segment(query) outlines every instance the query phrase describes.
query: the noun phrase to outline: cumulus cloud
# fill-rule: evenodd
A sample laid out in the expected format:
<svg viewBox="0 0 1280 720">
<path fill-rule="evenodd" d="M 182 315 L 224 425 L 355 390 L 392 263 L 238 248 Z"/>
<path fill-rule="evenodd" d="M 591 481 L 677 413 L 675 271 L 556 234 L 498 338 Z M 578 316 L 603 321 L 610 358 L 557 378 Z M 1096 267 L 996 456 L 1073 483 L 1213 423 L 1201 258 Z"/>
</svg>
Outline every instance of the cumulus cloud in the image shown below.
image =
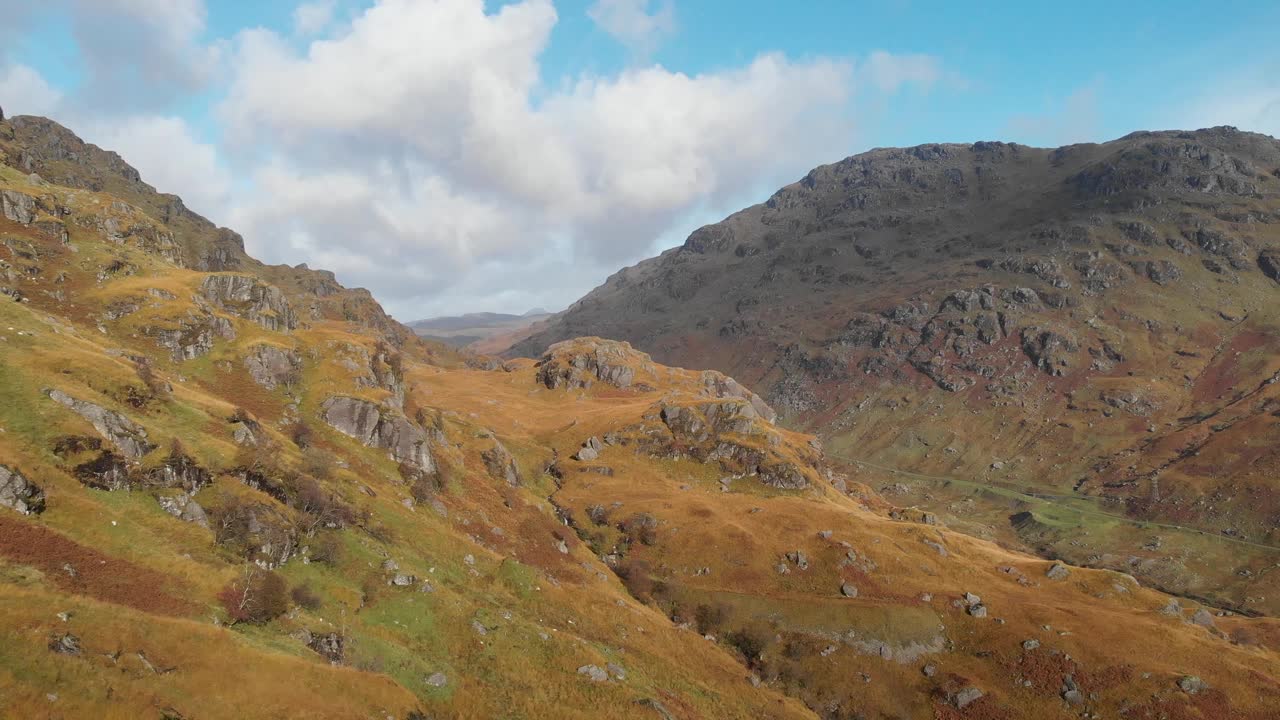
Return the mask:
<svg viewBox="0 0 1280 720">
<path fill-rule="evenodd" d="M 720 217 L 855 149 L 854 104 L 910 86 L 928 88 L 943 76 L 935 57 L 876 53 L 864 58 L 795 58 L 765 53 L 741 66 L 692 75 L 641 63 L 612 74 L 546 77 L 540 64 L 559 18 L 551 0 L 518 0 L 487 9 L 484 0 L 377 0 L 358 13 L 338 15 L 331 0 L 309 0 L 296 6 L 292 23 L 280 30 L 248 29 L 227 42 L 208 41 L 202 0 L 54 0 L 86 11 L 73 21 L 86 67 L 83 86 L 42 97 L 39 75 L 0 71 L 0 86 L 27 87 L 19 96 L 36 99 L 92 142 L 120 151 L 159 190 L 181 193 L 191 207 L 242 232 L 251 251 L 269 262 L 306 263 L 335 270 L 345 283 L 367 286 L 399 317 L 482 309 L 523 310 L 526 305 L 564 306 L 626 264 L 682 240 L 697 224 Z M 634 48 L 672 30 L 670 5 L 602 0 L 590 8 L 597 23 Z M 169 106 L 213 90 L 218 143 L 207 140 Z M 88 36 L 95 17 L 128 40 Z"/>
<path fill-rule="evenodd" d="M 180 195 L 191 209 L 219 220 L 229 212 L 232 186 L 230 171 L 220 163 L 216 147 L 199 139 L 184 119 L 172 116 L 136 115 L 122 118 L 89 119 L 79 125 L 78 130 L 85 140 L 116 151 L 140 172 L 144 180 L 161 191 Z"/>
<path fill-rule="evenodd" d="M 40 74 L 28 66 L 17 64 L 0 67 L 0 105 L 7 115 L 27 114 L 32 115 L 45 115 L 50 113 L 56 108 L 62 97 L 61 92 L 50 86 Z"/>
<path fill-rule="evenodd" d="M 1217 85 L 1213 92 L 1193 102 L 1180 121 L 1180 126 L 1199 128 L 1220 125 L 1233 125 L 1242 129 L 1280 137 L 1280 82 L 1251 77 L 1249 82 L 1226 83 Z"/>
<path fill-rule="evenodd" d="M 877 53 L 863 62 L 823 58 L 799 61 L 765 53 L 741 68 L 690 75 L 654 66 L 545 82 L 538 65 L 558 18 L 549 0 L 523 0 L 487 13 L 481 0 L 382 0 L 343 26 L 301 48 L 267 29 L 241 33 L 232 56 L 230 89 L 219 109 L 232 155 L 246 162 L 269 155 L 270 163 L 254 172 L 255 193 L 242 198 L 232 218 L 254 248 L 274 261 L 331 260 L 350 281 L 369 285 L 401 316 L 439 298 L 499 293 L 562 306 L 621 265 L 654 252 L 655 242 L 694 215 L 727 211 L 852 150 L 854 87 L 887 93 L 909 84 L 927 86 L 939 76 L 934 58 Z"/>
<path fill-rule="evenodd" d="M 659 2 L 652 0 L 597 0 L 587 10 L 588 16 L 604 31 L 637 52 L 646 53 L 653 50 L 664 37 L 669 35 L 675 30 L 675 15 L 671 1 Z"/>
<path fill-rule="evenodd" d="M 1097 98 L 1098 80 L 1072 92 L 1064 98 L 1052 102 L 1047 110 L 1038 114 L 1023 114 L 1011 118 L 1007 124 L 1005 134 L 1012 140 L 1033 145 L 1060 146 L 1075 143 L 1099 141 L 1101 121 Z"/>
<path fill-rule="evenodd" d="M 82 83 L 74 99 L 82 111 L 95 113 L 148 111 L 170 106 L 176 99 L 205 88 L 215 76 L 221 57 L 220 46 L 202 42 L 206 20 L 206 10 L 203 0 L 65 0 L 70 12 L 73 33 L 85 71 Z"/>
<path fill-rule="evenodd" d="M 309 36 L 317 34 L 328 28 L 334 19 L 335 0 L 317 0 L 312 2 L 306 2 L 296 7 L 293 14 L 294 32 L 301 36 Z"/>
<path fill-rule="evenodd" d="M 871 52 L 860 68 L 860 79 L 883 92 L 893 92 L 905 85 L 916 85 L 926 89 L 942 79 L 943 73 L 940 61 L 935 56 L 920 54 L 897 55 L 881 50 Z"/>
</svg>

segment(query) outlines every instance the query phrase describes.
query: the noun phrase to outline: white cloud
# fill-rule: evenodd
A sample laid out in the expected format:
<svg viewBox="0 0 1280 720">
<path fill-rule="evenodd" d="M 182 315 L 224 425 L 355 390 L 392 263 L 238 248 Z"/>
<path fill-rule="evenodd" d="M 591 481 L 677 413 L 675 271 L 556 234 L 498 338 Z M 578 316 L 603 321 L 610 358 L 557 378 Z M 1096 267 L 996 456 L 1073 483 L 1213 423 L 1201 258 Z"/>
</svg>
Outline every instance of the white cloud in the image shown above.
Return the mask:
<svg viewBox="0 0 1280 720">
<path fill-rule="evenodd" d="M 603 30 L 637 52 L 646 53 L 652 51 L 663 38 L 675 31 L 675 19 L 674 10 L 670 0 L 597 0 L 587 10 L 588 16 Z"/>
<path fill-rule="evenodd" d="M 820 58 L 798 62 L 777 54 L 764 54 L 742 68 L 688 75 L 655 66 L 543 84 L 538 63 L 558 18 L 549 0 L 522 0 L 487 14 L 481 0 L 381 0 L 340 30 L 297 50 L 284 36 L 261 29 L 242 33 L 235 49 L 229 93 L 220 107 L 232 157 L 251 166 L 259 156 L 272 159 L 253 174 L 255 190 L 242 196 L 230 224 L 242 230 L 251 246 L 273 261 L 331 263 L 348 281 L 370 285 L 393 310 L 446 297 L 499 297 L 557 306 L 573 300 L 619 266 L 652 253 L 656 237 L 687 234 L 691 215 L 722 214 L 853 150 L 853 90 L 864 83 L 870 93 L 935 82 L 939 68 L 934 58 L 878 53 L 857 69 L 852 61 Z"/>
<path fill-rule="evenodd" d="M 138 169 L 144 180 L 161 191 L 180 195 L 188 207 L 219 222 L 228 212 L 233 180 L 228 169 L 221 164 L 215 147 L 198 139 L 183 119 L 170 116 L 137 115 L 120 118 L 88 119 L 76 127 L 85 140 L 117 152 L 129 163 Z"/>
<path fill-rule="evenodd" d="M 335 0 L 314 0 L 316 1 L 302 3 L 296 7 L 293 14 L 294 32 L 301 36 L 311 36 L 319 33 L 326 29 L 334 21 Z"/>
<path fill-rule="evenodd" d="M 485 0 L 377 0 L 361 12 L 336 20 L 333 1 L 313 0 L 295 6 L 293 25 L 278 31 L 251 28 L 225 44 L 207 40 L 203 0 L 51 0 L 78 9 L 72 22 L 81 46 L 85 82 L 60 98 L 34 72 L 0 74 L 0 89 L 16 98 L 45 98 L 38 104 L 93 142 L 118 151 L 160 190 L 180 193 L 192 208 L 242 232 L 251 251 L 268 261 L 330 267 L 347 283 L 367 286 L 400 317 L 467 309 L 523 310 L 532 305 L 565 306 L 617 269 L 684 237 L 697 221 L 726 214 L 854 148 L 855 104 L 909 86 L 928 88 L 943 76 L 934 57 L 875 53 L 863 60 L 762 55 L 740 67 L 690 75 L 655 66 L 638 66 L 608 75 L 545 78 L 540 64 L 558 18 L 551 0 L 518 0 L 487 11 Z M 671 31 L 670 6 L 602 1 L 592 7 L 597 20 L 631 44 Z M 175 111 L 174 102 L 217 88 L 225 77 L 225 92 L 211 119 L 221 122 L 218 146 L 204 140 Z M 88 32 L 94 21 L 113 31 L 100 38 Z"/>
<path fill-rule="evenodd" d="M 69 8 L 73 32 L 85 71 L 82 84 L 72 99 L 86 113 L 147 111 L 167 107 L 178 98 L 205 88 L 214 78 L 221 59 L 221 48 L 215 43 L 205 44 L 206 9 L 203 0 L 65 0 Z"/>
<path fill-rule="evenodd" d="M 859 69 L 859 78 L 882 92 L 894 92 L 906 85 L 917 85 L 926 89 L 942 79 L 943 74 L 940 61 L 934 56 L 919 54 L 896 55 L 882 50 L 871 52 Z"/>
<path fill-rule="evenodd" d="M 20 114 L 37 115 L 45 115 L 50 113 L 56 108 L 62 97 L 61 92 L 50 86 L 39 73 L 27 66 L 19 64 L 0 67 L 0 104 L 7 116 Z"/>
<path fill-rule="evenodd" d="M 1259 132 L 1280 138 L 1280 83 L 1258 79 L 1254 82 L 1218 85 L 1213 92 L 1200 98 L 1192 104 L 1180 124 L 1188 128 L 1198 128 L 1222 125 L 1232 125 L 1244 130 Z"/>
<path fill-rule="evenodd" d="M 1017 115 L 1009 120 L 1004 133 L 1012 141 L 1041 146 L 1058 146 L 1086 142 L 1097 142 L 1101 140 L 1101 119 L 1097 99 L 1097 92 L 1100 81 L 1096 81 L 1077 89 L 1064 98 L 1049 103 L 1049 107 L 1042 113 Z"/>
</svg>

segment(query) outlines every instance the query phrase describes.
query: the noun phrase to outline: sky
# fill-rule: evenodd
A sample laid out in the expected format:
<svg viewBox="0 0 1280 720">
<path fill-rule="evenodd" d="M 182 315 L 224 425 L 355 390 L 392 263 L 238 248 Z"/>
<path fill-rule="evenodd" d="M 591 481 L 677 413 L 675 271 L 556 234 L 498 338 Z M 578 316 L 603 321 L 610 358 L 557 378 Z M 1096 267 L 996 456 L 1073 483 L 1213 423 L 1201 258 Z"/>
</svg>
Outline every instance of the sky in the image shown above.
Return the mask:
<svg viewBox="0 0 1280 720">
<path fill-rule="evenodd" d="M 998 139 L 1044 146 L 1106 141 L 1140 129 L 1198 128 L 1223 123 L 1280 137 L 1280 3 L 1270 1 L 1010 3 L 923 2 L 916 0 L 304 0 L 0 0 L 0 105 L 7 114 L 46 114 L 102 147 L 117 151 L 159 190 L 178 194 L 196 211 L 243 234 L 249 252 L 264 261 L 332 269 L 345 285 L 367 287 L 401 321 L 468 312 L 564 308 L 620 268 L 679 244 L 696 228 L 759 201 L 818 166 L 875 147 Z"/>
</svg>

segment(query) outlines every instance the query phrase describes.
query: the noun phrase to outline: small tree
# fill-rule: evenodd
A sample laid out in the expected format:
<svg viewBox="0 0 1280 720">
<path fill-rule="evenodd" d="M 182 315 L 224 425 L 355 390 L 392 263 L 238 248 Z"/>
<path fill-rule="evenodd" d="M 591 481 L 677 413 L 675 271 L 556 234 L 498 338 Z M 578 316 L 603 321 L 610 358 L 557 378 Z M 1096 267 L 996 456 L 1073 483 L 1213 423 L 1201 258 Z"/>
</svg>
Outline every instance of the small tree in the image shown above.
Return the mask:
<svg viewBox="0 0 1280 720">
<path fill-rule="evenodd" d="M 232 624 L 243 622 L 254 624 L 262 624 L 285 613 L 289 606 L 289 592 L 287 584 L 281 576 L 273 572 L 263 570 L 253 565 L 246 565 L 241 576 L 224 587 L 218 596 Z"/>
</svg>

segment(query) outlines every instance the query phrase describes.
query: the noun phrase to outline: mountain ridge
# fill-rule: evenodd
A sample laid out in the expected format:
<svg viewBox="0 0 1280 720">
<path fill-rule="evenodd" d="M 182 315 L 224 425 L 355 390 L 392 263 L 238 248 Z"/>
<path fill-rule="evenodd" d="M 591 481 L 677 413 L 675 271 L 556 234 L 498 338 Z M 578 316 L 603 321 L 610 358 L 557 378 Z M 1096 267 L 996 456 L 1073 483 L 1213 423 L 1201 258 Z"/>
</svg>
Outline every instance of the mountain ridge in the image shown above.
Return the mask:
<svg viewBox="0 0 1280 720">
<path fill-rule="evenodd" d="M 904 494 L 979 534 L 1078 562 L 1122 569 L 1178 592 L 1214 596 L 1226 606 L 1258 611 L 1258 575 L 1270 564 L 1267 551 L 1240 558 L 1208 536 L 1222 534 L 1273 547 L 1277 509 L 1265 475 L 1280 459 L 1264 451 L 1238 451 L 1280 434 L 1270 419 L 1278 318 L 1274 317 L 1280 214 L 1280 143 L 1271 137 L 1223 127 L 1194 131 L 1137 132 L 1111 142 L 1045 149 L 995 142 L 875 150 L 817 168 L 760 203 L 693 232 L 683 245 L 618 273 L 509 352 L 535 355 L 545 344 L 579 333 L 627 340 L 666 363 L 725 370 L 765 396 L 793 426 L 822 432 L 831 447 L 856 460 L 953 481 L 909 481 Z M 1104 530 L 1081 542 L 1097 511 L 1191 529 L 1171 533 L 1164 550 L 1134 530 Z M 1031 509 L 1055 517 L 1056 532 L 1026 537 L 1006 517 Z M 982 502 L 982 488 L 996 485 L 1027 493 Z M 1161 448 L 1149 468 L 1128 468 L 1144 447 Z M 1035 494 L 1066 498 L 1057 505 L 1036 500 Z M 1210 453 L 1216 460 L 1195 462 L 1189 452 Z M 977 498 L 980 512 L 960 510 Z"/>
</svg>

